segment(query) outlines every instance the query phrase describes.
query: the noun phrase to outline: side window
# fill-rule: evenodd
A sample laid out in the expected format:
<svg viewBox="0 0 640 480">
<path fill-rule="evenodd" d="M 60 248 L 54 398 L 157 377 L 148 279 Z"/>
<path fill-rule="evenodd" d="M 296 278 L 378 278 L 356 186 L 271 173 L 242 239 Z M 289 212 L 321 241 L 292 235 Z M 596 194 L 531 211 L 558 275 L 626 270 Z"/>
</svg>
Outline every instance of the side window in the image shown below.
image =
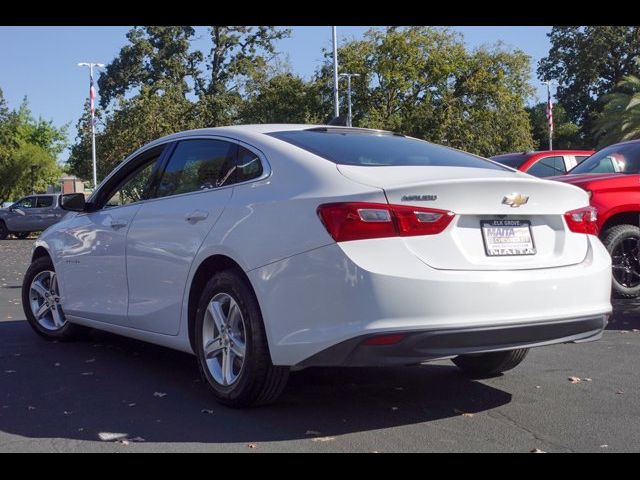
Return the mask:
<svg viewBox="0 0 640 480">
<path fill-rule="evenodd" d="M 237 145 L 222 140 L 197 140 L 185 140 L 178 143 L 163 173 L 158 186 L 156 197 L 162 197 L 204 190 L 234 183 L 235 177 L 235 162 L 237 150 Z"/>
<path fill-rule="evenodd" d="M 14 203 L 14 208 L 25 209 L 36 208 L 36 197 L 27 197 L 23 199 L 22 199 L 15 204 Z"/>
<path fill-rule="evenodd" d="M 557 175 L 561 175 L 566 173 L 566 169 L 563 157 L 561 156 L 554 156 L 541 159 L 528 169 L 527 173 L 539 177 L 547 177 Z"/>
<path fill-rule="evenodd" d="M 144 195 L 152 179 L 155 167 L 160 155 L 159 154 L 150 158 L 129 175 L 109 194 L 105 207 L 113 207 L 125 205 L 137 202 L 144 199 Z"/>
<path fill-rule="evenodd" d="M 263 172 L 263 168 L 259 156 L 244 147 L 240 146 L 238 149 L 238 155 L 236 177 L 235 181 L 238 183 L 250 180 L 261 176 Z"/>
<path fill-rule="evenodd" d="M 575 156 L 577 164 L 579 164 L 581 163 L 588 158 L 588 156 L 582 155 L 577 155 Z"/>
<path fill-rule="evenodd" d="M 37 197 L 37 208 L 48 208 L 52 207 L 53 203 L 53 197 L 51 196 L 44 196 L 40 197 Z"/>
</svg>

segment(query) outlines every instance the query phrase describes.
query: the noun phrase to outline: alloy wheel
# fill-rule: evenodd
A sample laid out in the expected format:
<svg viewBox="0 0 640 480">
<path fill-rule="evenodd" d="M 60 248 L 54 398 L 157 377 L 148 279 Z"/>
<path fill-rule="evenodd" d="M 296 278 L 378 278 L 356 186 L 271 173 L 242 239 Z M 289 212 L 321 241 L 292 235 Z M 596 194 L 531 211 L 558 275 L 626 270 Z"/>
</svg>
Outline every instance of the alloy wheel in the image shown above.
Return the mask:
<svg viewBox="0 0 640 480">
<path fill-rule="evenodd" d="M 47 330 L 54 331 L 59 330 L 66 325 L 66 320 L 60 304 L 60 298 L 56 273 L 53 271 L 46 270 L 37 274 L 33 279 L 31 283 L 29 292 L 30 308 L 38 324 Z"/>
<path fill-rule="evenodd" d="M 208 370 L 215 381 L 222 386 L 230 386 L 238 380 L 244 366 L 246 353 L 246 332 L 245 321 L 239 306 L 234 298 L 226 293 L 218 293 L 211 300 L 204 315 L 203 332 L 202 338 L 205 360 Z"/>
<path fill-rule="evenodd" d="M 637 287 L 640 283 L 640 237 L 636 236 L 628 236 L 620 241 L 615 247 L 612 252 L 612 272 L 615 279 L 622 287 L 631 288 Z"/>
</svg>

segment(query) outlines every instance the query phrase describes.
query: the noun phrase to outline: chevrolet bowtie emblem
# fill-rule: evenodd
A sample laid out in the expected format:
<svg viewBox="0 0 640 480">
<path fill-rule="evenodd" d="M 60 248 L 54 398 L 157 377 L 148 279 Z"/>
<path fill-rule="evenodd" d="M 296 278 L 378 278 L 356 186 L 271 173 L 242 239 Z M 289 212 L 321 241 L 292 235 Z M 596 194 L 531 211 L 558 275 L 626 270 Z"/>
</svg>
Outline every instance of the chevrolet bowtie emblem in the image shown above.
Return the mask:
<svg viewBox="0 0 640 480">
<path fill-rule="evenodd" d="M 502 201 L 502 204 L 507 205 L 513 208 L 516 208 L 527 203 L 529 198 L 528 196 L 523 195 L 519 193 L 512 193 L 505 196 Z"/>
</svg>

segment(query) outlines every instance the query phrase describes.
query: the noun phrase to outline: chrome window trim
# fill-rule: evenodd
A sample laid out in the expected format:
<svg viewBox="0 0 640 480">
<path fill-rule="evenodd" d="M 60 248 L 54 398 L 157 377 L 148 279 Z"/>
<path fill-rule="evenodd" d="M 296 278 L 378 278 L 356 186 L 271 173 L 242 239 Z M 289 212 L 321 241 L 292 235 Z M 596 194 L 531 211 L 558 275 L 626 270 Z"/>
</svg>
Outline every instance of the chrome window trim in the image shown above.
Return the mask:
<svg viewBox="0 0 640 480">
<path fill-rule="evenodd" d="M 91 195 L 88 200 L 90 202 L 103 185 L 134 159 L 151 149 L 161 146 L 180 141 L 201 139 L 226 141 L 246 148 L 258 156 L 261 162 L 263 171 L 260 176 L 249 180 L 218 187 L 162 197 L 156 197 L 142 200 L 125 205 L 109 208 L 109 210 L 124 206 L 134 205 L 174 198 L 220 190 L 262 181 L 270 177 L 272 173 L 271 166 L 266 156 L 261 150 L 254 146 L 236 138 L 215 133 L 210 134 L 200 132 L 192 134 L 176 134 L 172 137 L 154 141 L 138 149 L 121 162 L 113 171 L 102 180 L 100 184 Z M 106 211 L 107 209 L 104 207 L 97 211 Z M 94 212 L 87 212 L 81 214 L 92 213 Z"/>
</svg>

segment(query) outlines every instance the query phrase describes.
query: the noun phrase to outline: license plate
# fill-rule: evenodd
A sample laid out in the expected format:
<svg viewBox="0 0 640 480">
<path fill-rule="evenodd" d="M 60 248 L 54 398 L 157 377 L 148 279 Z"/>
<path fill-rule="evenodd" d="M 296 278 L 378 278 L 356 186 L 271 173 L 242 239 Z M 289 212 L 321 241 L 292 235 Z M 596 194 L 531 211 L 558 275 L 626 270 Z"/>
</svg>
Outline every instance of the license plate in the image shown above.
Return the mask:
<svg viewBox="0 0 640 480">
<path fill-rule="evenodd" d="M 529 221 L 523 220 L 483 220 L 481 223 L 481 229 L 487 256 L 505 256 L 534 255 L 536 251 L 534 244 Z"/>
</svg>

